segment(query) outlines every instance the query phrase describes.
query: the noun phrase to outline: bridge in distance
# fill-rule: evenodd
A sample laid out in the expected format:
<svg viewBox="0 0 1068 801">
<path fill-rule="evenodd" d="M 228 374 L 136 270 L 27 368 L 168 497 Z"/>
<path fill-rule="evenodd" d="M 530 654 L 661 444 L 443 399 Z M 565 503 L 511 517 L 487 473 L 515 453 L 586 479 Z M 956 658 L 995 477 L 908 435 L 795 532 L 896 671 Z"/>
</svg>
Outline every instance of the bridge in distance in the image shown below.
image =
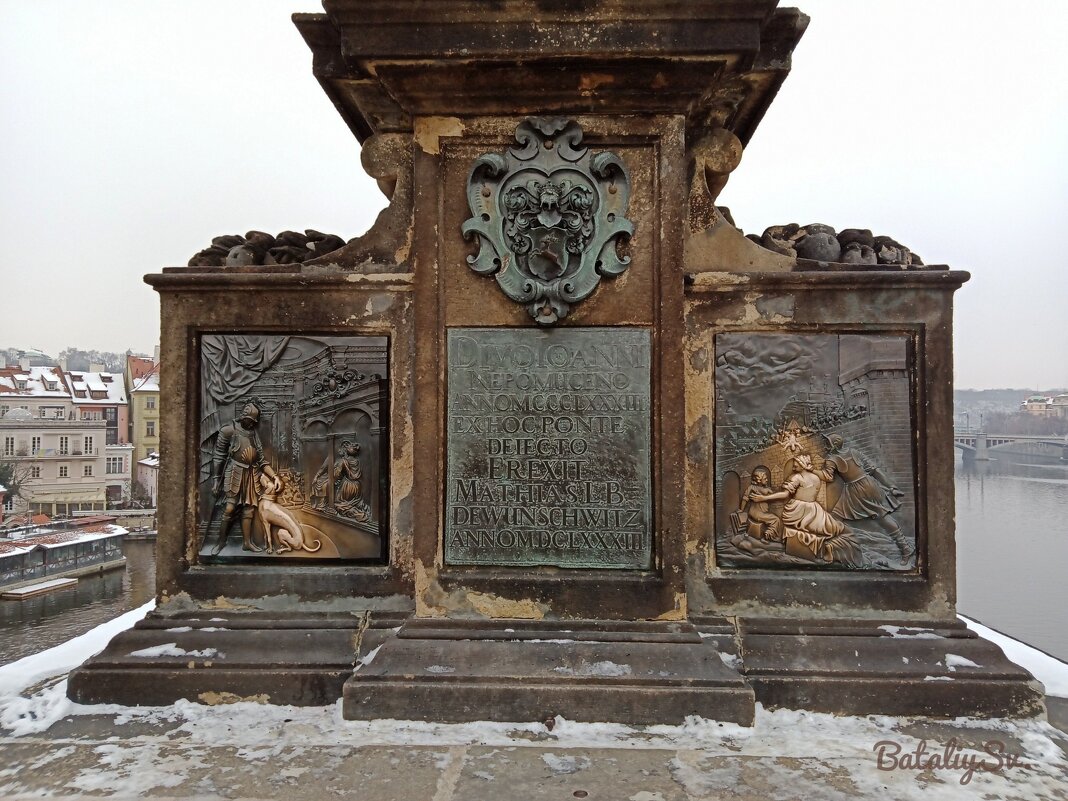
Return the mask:
<svg viewBox="0 0 1068 801">
<path fill-rule="evenodd" d="M 965 458 L 981 461 L 995 458 L 998 452 L 1021 454 L 1039 456 L 1053 456 L 1068 461 L 1068 437 L 1052 435 L 1016 435 L 954 430 L 954 446 L 962 451 Z"/>
</svg>

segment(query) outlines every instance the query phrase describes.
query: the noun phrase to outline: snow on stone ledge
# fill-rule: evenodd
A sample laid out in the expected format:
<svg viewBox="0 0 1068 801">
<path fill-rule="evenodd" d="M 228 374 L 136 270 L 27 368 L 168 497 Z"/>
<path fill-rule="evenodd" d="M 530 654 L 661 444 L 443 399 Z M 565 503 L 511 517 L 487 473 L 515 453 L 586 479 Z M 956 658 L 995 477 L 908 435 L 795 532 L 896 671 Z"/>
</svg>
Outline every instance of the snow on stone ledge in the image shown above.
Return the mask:
<svg viewBox="0 0 1068 801">
<path fill-rule="evenodd" d="M 961 615 L 957 616 L 975 633 L 999 646 L 1004 652 L 1008 659 L 1027 670 L 1044 685 L 1046 695 L 1061 697 L 1068 697 L 1068 665 L 1044 652 L 1012 638 L 966 617 Z"/>
</svg>

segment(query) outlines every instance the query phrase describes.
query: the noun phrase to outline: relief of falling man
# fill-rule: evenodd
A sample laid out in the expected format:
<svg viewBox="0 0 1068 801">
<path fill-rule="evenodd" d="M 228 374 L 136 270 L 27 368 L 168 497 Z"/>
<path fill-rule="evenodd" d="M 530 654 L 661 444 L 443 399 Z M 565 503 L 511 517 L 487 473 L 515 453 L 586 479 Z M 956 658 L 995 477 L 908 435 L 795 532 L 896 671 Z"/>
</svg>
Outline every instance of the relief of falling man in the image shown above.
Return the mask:
<svg viewBox="0 0 1068 801">
<path fill-rule="evenodd" d="M 716 552 L 718 564 L 730 567 L 817 567 L 860 570 L 911 570 L 916 566 L 914 480 L 911 445 L 911 397 L 907 340 L 905 336 L 741 333 L 716 336 Z"/>
</svg>

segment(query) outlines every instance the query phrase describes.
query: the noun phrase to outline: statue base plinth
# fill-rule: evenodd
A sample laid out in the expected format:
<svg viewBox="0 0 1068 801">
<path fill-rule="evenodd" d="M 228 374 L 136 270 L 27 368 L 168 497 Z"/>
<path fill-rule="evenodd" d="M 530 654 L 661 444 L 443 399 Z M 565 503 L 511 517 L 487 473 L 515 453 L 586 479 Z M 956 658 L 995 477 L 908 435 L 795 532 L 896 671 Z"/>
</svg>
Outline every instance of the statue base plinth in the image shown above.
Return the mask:
<svg viewBox="0 0 1068 801">
<path fill-rule="evenodd" d="M 341 695 L 343 684 L 352 674 L 357 648 L 379 642 L 406 617 L 405 613 L 372 612 L 338 613 L 296 613 L 205 610 L 168 616 L 152 613 L 133 628 L 116 635 L 104 650 L 84 663 L 69 676 L 68 697 L 81 704 L 168 705 L 180 699 L 209 704 L 248 700 L 281 705 L 318 706 L 334 703 Z"/>
<path fill-rule="evenodd" d="M 786 707 L 838 714 L 946 717 L 1029 717 L 1045 714 L 1041 687 L 1026 670 L 1009 661 L 998 646 L 977 636 L 958 620 L 922 621 L 843 619 L 813 621 L 743 618 L 737 622 L 738 637 L 744 660 L 743 674 L 754 689 L 756 700 L 768 708 Z"/>
<path fill-rule="evenodd" d="M 726 664 L 716 644 L 705 640 L 691 623 L 568 621 L 414 619 L 410 620 L 351 676 L 344 686 L 343 715 L 351 719 L 389 718 L 447 722 L 490 721 L 547 721 L 558 715 L 572 721 L 641 724 L 678 724 L 690 715 L 751 725 L 755 709 L 753 692 L 740 674 Z"/>
</svg>

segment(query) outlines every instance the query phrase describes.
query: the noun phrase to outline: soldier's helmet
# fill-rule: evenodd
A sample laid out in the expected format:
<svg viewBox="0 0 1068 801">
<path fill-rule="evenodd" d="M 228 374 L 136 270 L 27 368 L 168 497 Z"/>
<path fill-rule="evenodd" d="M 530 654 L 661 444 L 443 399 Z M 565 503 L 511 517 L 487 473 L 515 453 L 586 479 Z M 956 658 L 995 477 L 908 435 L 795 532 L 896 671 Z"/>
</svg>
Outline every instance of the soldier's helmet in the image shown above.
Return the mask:
<svg viewBox="0 0 1068 801">
<path fill-rule="evenodd" d="M 260 412 L 257 406 L 251 403 L 245 405 L 242 410 L 240 421 L 248 421 L 255 425 L 258 421 Z"/>
<path fill-rule="evenodd" d="M 832 450 L 838 450 L 843 446 L 844 442 L 843 438 L 836 434 L 832 434 L 826 437 L 826 438 Z"/>
</svg>

